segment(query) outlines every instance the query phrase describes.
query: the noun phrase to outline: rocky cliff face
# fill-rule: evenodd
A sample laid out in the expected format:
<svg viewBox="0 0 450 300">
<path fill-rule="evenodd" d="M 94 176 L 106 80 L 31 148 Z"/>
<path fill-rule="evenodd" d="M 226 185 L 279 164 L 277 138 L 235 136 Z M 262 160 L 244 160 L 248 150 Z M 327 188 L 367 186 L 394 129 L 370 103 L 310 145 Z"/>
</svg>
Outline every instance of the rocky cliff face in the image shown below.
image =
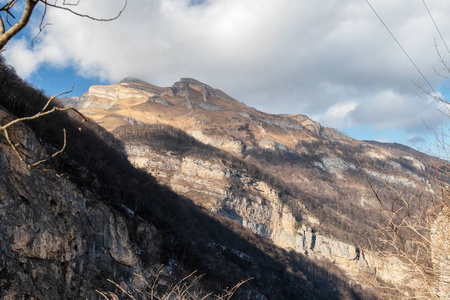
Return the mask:
<svg viewBox="0 0 450 300">
<path fill-rule="evenodd" d="M 0 241 L 0 290 L 2 299 L 23 299 L 29 297 L 33 299 L 96 299 L 99 295 L 95 290 L 112 289 L 107 279 L 115 280 L 120 283 L 133 277 L 135 273 L 142 275 L 155 270 L 159 266 L 158 260 L 142 262 L 143 252 L 149 257 L 158 258 L 161 240 L 152 224 L 136 218 L 132 218 L 109 207 L 85 191 L 81 190 L 70 181 L 55 174 L 31 169 L 21 162 L 2 136 L 0 142 Z M 23 125 L 14 130 L 12 138 L 28 150 L 28 159 L 35 161 L 42 158 L 45 151 L 32 132 Z M 6 116 L 5 111 L 0 111 L 0 119 Z"/>
<path fill-rule="evenodd" d="M 378 224 L 386 220 L 376 209 L 378 204 L 371 189 L 376 189 L 382 197 L 394 199 L 389 188 L 412 193 L 433 194 L 426 160 L 416 156 L 416 152 L 354 140 L 334 130 L 326 128 L 302 115 L 270 115 L 248 107 L 216 89 L 190 78 L 185 78 L 168 88 L 159 88 L 140 81 L 127 80 L 111 86 L 93 87 L 80 99 L 71 99 L 80 110 L 112 132 L 124 142 L 127 155 L 133 164 L 151 174 L 174 191 L 190 199 L 196 204 L 214 213 L 235 221 L 286 250 L 304 254 L 316 260 L 325 259 L 340 267 L 354 281 L 369 288 L 368 275 L 390 282 L 407 285 L 413 288 L 417 283 L 409 276 L 407 266 L 394 258 L 379 257 L 368 250 L 367 235 L 375 239 Z"/>
<path fill-rule="evenodd" d="M 155 176 L 161 182 L 169 186 L 176 192 L 192 199 L 196 204 L 235 221 L 263 237 L 270 239 L 278 246 L 289 251 L 293 250 L 306 255 L 314 259 L 325 259 L 345 270 L 348 276 L 363 286 L 370 286 L 366 279 L 378 277 L 383 280 L 406 286 L 415 286 L 412 276 L 407 275 L 408 268 L 401 261 L 387 257 L 381 257 L 366 249 L 360 248 L 350 243 L 337 240 L 318 233 L 309 225 L 321 222 L 309 212 L 305 206 L 301 205 L 302 218 L 308 220 L 304 224 L 296 218 L 290 208 L 281 198 L 281 192 L 270 186 L 265 182 L 253 177 L 246 173 L 229 167 L 220 159 L 214 158 L 206 159 L 199 157 L 181 157 L 172 152 L 156 152 L 147 146 L 134 146 L 127 144 L 126 151 L 129 159 L 136 167 L 141 168 Z"/>
</svg>

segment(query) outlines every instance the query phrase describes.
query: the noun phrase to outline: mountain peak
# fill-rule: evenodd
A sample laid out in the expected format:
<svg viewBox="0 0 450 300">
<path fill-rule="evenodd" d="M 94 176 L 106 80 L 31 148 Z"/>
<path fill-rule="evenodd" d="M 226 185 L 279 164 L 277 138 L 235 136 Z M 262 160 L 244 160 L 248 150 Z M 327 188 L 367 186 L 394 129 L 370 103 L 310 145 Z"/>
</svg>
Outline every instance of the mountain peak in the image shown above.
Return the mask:
<svg viewBox="0 0 450 300">
<path fill-rule="evenodd" d="M 123 79 L 119 82 L 122 83 L 136 83 L 145 84 L 149 84 L 149 83 L 145 81 L 138 78 L 132 77 L 127 77 Z"/>
<path fill-rule="evenodd" d="M 206 84 L 201 82 L 200 81 L 190 77 L 185 77 L 180 79 L 180 82 L 187 82 L 185 83 L 191 84 L 205 86 L 209 87 L 210 86 Z"/>
<path fill-rule="evenodd" d="M 181 79 L 177 82 L 175 82 L 172 86 L 173 91 L 177 94 L 186 95 L 189 99 L 189 88 L 198 92 L 202 94 L 203 102 L 208 102 L 209 97 L 212 97 L 218 99 L 232 101 L 237 101 L 222 91 L 214 88 L 208 85 L 193 78 L 186 77 Z"/>
<path fill-rule="evenodd" d="M 184 89 L 188 87 L 192 88 L 193 89 L 206 91 L 207 89 L 210 90 L 215 90 L 212 87 L 193 78 L 187 77 L 185 77 L 174 83 L 172 87 L 178 90 Z"/>
</svg>

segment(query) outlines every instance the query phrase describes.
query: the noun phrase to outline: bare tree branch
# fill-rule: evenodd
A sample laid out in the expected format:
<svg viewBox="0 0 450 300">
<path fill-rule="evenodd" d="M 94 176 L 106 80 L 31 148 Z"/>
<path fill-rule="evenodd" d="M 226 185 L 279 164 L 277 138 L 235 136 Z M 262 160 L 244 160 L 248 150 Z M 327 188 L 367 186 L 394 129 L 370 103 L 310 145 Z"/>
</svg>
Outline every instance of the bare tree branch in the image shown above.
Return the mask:
<svg viewBox="0 0 450 300">
<path fill-rule="evenodd" d="M 50 7 L 61 9 L 69 12 L 77 16 L 90 19 L 96 21 L 101 21 L 101 22 L 114 20 L 120 17 L 124 10 L 126 9 L 128 0 L 125 0 L 123 8 L 114 16 L 110 18 L 99 18 L 86 14 L 82 14 L 75 11 L 74 10 L 64 6 L 64 5 L 68 5 L 68 4 L 64 2 L 62 6 L 55 4 L 50 3 L 46 0 L 38 0 L 41 2 Z M 77 6 L 79 2 L 79 1 L 75 4 L 71 4 L 70 6 Z"/>
<path fill-rule="evenodd" d="M 11 11 L 12 9 L 19 0 L 9 0 L 9 2 L 0 9 L 0 50 L 2 50 L 8 42 L 14 36 L 27 25 L 36 6 L 39 2 L 44 4 L 44 10 L 42 15 L 38 33 L 36 35 L 31 41 L 34 41 L 49 23 L 44 25 L 44 21 L 48 7 L 64 10 L 83 18 L 87 18 L 91 20 L 104 22 L 114 20 L 121 16 L 121 15 L 126 8 L 128 0 L 124 0 L 124 5 L 116 15 L 110 18 L 99 18 L 86 14 L 80 13 L 69 7 L 74 7 L 79 6 L 80 0 L 74 3 L 63 1 L 62 5 L 57 4 L 57 2 L 51 3 L 46 0 L 26 0 L 26 5 L 22 13 L 20 20 L 12 24 L 8 20 L 10 15 L 14 20 L 15 18 Z M 5 21 L 11 28 L 6 29 Z M 1 12 L 5 13 L 4 17 L 1 16 Z"/>
<path fill-rule="evenodd" d="M 27 25 L 33 11 L 33 10 L 38 2 L 38 0 L 26 0 L 26 6 L 24 10 L 21 18 L 18 22 L 13 25 L 5 32 L 5 27 L 3 21 L 1 26 L 2 32 L 0 36 L 0 49 L 3 49 L 7 42 L 14 36 L 22 29 Z M 10 10 L 17 2 L 17 0 L 12 0 L 1 9 L 0 11 L 4 11 L 8 14 L 10 14 Z"/>
<path fill-rule="evenodd" d="M 10 136 L 10 128 L 14 125 L 21 122 L 32 120 L 40 118 L 58 111 L 64 112 L 65 111 L 73 111 L 79 115 L 82 119 L 82 123 L 88 121 L 86 117 L 77 110 L 73 108 L 63 108 L 55 106 L 49 110 L 47 109 L 52 101 L 59 96 L 69 93 L 73 90 L 73 85 L 71 90 L 70 90 L 51 97 L 49 99 L 41 110 L 37 113 L 31 116 L 18 118 L 11 121 L 4 125 L 0 125 L 0 130 L 3 132 L 8 143 L 14 151 L 20 160 L 30 168 L 36 168 L 42 171 L 50 172 L 54 173 L 59 176 L 62 175 L 57 173 L 52 169 L 41 168 L 38 166 L 61 154 L 65 150 L 66 146 L 66 131 L 67 130 L 63 129 L 63 144 L 62 148 L 57 151 L 50 156 L 44 159 L 39 160 L 35 162 L 30 162 L 25 159 L 19 150 L 18 144 L 13 142 Z"/>
<path fill-rule="evenodd" d="M 44 10 L 42 14 L 41 19 L 39 26 L 39 30 L 37 34 L 33 37 L 31 41 L 31 45 L 33 45 L 34 40 L 41 34 L 47 25 L 51 25 L 51 23 L 46 23 L 44 26 L 43 23 L 46 15 L 47 9 L 47 5 L 44 5 Z"/>
</svg>

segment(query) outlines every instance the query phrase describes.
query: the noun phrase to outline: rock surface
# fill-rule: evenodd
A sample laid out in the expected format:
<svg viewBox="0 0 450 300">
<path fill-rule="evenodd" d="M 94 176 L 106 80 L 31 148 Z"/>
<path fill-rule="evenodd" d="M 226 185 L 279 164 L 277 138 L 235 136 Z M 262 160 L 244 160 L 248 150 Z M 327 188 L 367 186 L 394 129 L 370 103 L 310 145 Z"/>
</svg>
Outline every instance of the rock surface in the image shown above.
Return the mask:
<svg viewBox="0 0 450 300">
<path fill-rule="evenodd" d="M 354 140 L 337 131 L 322 126 L 303 115 L 277 115 L 267 114 L 246 106 L 222 92 L 191 78 L 183 78 L 169 88 L 159 88 L 143 82 L 121 83 L 104 87 L 94 87 L 80 99 L 85 103 L 81 111 L 99 122 L 124 142 L 127 155 L 134 165 L 145 170 L 176 192 L 187 197 L 200 206 L 235 221 L 286 250 L 305 254 L 317 260 L 326 260 L 338 266 L 353 280 L 363 286 L 370 286 L 369 277 L 414 287 L 416 283 L 409 275 L 405 263 L 388 257 L 380 257 L 369 251 L 365 235 L 376 231 L 383 217 L 377 210 L 378 203 L 371 188 L 382 190 L 385 197 L 393 197 L 388 187 L 431 196 L 433 192 L 427 172 L 430 163 L 418 157 L 413 150 Z M 147 125 L 159 124 L 161 133 L 170 127 L 170 134 L 161 138 L 178 139 L 174 150 L 160 141 L 147 141 L 144 135 L 132 134 L 133 130 L 145 132 Z M 181 152 L 184 137 L 179 131 L 197 140 Z M 229 153 L 233 158 L 220 154 L 217 158 L 213 149 Z M 136 123 L 125 122 L 123 118 L 132 118 Z M 160 101 L 148 101 L 150 96 Z"/>
<path fill-rule="evenodd" d="M 100 297 L 96 290 L 112 288 L 106 279 L 122 281 L 133 277 L 133 273 L 142 274 L 155 267 L 148 261 L 144 263 L 140 258 L 140 249 L 144 249 L 150 256 L 159 257 L 160 239 L 153 225 L 138 219 L 131 219 L 122 213 L 117 212 L 87 193 L 82 191 L 71 182 L 54 174 L 29 168 L 21 162 L 2 137 L 0 143 L 0 241 L 0 290 L 2 299 L 24 299 L 28 297 L 35 299 L 96 299 Z M 33 160 L 40 158 L 45 151 L 40 145 L 32 132 L 22 125 L 14 132 L 14 139 L 23 142 L 34 154 Z M 130 235 L 139 236 L 143 239 L 131 240 Z M 158 264 L 156 259 L 153 264 Z"/>
<path fill-rule="evenodd" d="M 242 172 L 228 167 L 222 163 L 220 159 L 205 160 L 200 158 L 190 157 L 181 158 L 173 153 L 156 153 L 150 147 L 126 145 L 126 151 L 130 161 L 138 167 L 145 170 L 178 193 L 190 198 L 197 204 L 237 222 L 261 236 L 272 240 L 274 244 L 288 251 L 293 250 L 306 255 L 315 259 L 324 259 L 328 260 L 346 271 L 348 276 L 362 285 L 371 285 L 366 283 L 367 279 L 376 276 L 383 280 L 407 286 L 413 286 L 417 284 L 411 276 L 407 276 L 408 268 L 400 261 L 387 257 L 383 258 L 369 251 L 315 232 L 310 226 L 297 221 L 289 207 L 284 204 L 280 196 L 280 192 L 265 183 Z M 305 210 L 305 216 L 309 213 Z"/>
</svg>

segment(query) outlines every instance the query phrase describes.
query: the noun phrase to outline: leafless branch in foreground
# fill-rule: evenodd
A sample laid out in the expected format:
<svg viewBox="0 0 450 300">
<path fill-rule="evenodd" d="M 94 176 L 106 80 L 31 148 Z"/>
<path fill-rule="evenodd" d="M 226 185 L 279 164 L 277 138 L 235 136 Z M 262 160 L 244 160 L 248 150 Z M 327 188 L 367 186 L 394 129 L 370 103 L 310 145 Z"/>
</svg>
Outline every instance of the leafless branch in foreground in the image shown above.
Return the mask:
<svg viewBox="0 0 450 300">
<path fill-rule="evenodd" d="M 62 95 L 72 92 L 73 86 L 71 90 L 70 90 L 51 97 L 49 99 L 42 109 L 37 113 L 31 116 L 18 118 L 11 121 L 4 125 L 0 125 L 0 129 L 3 133 L 8 143 L 22 163 L 26 164 L 30 168 L 34 168 L 38 169 L 42 171 L 54 173 L 59 177 L 62 175 L 57 173 L 52 169 L 42 168 L 39 166 L 60 154 L 65 150 L 67 138 L 66 135 L 66 130 L 62 128 L 63 134 L 63 144 L 62 148 L 57 151 L 50 156 L 44 159 L 39 160 L 35 162 L 29 162 L 20 151 L 18 147 L 20 145 L 14 142 L 11 138 L 10 130 L 13 125 L 26 121 L 33 120 L 49 115 L 58 111 L 62 112 L 67 111 L 73 111 L 77 114 L 82 117 L 82 123 L 87 122 L 87 118 L 77 110 L 71 107 L 67 108 L 63 108 L 55 106 L 50 109 L 48 109 L 49 106 L 54 99 Z"/>
<path fill-rule="evenodd" d="M 65 1 L 61 4 L 56 1 L 52 3 L 46 0 L 25 0 L 25 7 L 22 12 L 19 20 L 11 23 L 9 18 L 16 19 L 12 12 L 14 7 L 18 7 L 15 5 L 21 0 L 9 0 L 4 6 L 0 8 L 0 51 L 3 50 L 8 41 L 21 31 L 29 22 L 30 18 L 38 3 L 42 3 L 44 7 L 42 14 L 38 32 L 32 40 L 33 41 L 36 39 L 49 23 L 44 24 L 44 21 L 48 8 L 58 9 L 66 11 L 79 17 L 86 18 L 95 21 L 105 22 L 114 20 L 120 17 L 126 8 L 128 0 L 124 0 L 124 5 L 117 14 L 109 18 L 100 18 L 87 14 L 80 13 L 73 9 L 73 7 L 79 6 L 80 0 L 74 3 L 70 3 Z"/>
</svg>

